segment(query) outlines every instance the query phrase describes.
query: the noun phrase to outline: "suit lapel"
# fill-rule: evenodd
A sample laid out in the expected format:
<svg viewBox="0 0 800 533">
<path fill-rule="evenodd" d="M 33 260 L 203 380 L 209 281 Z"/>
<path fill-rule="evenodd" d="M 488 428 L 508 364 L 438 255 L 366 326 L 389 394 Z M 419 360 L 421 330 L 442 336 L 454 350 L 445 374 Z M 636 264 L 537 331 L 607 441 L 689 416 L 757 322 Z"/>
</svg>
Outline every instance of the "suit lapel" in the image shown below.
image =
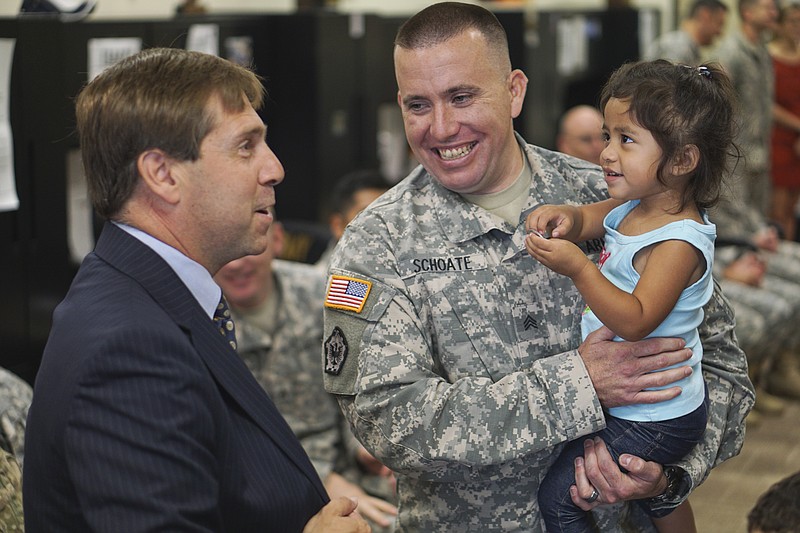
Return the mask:
<svg viewBox="0 0 800 533">
<path fill-rule="evenodd" d="M 188 289 L 167 263 L 150 248 L 115 225 L 107 223 L 97 243 L 95 252 L 99 257 L 139 282 L 152 297 L 176 322 L 185 331 L 217 383 L 236 402 L 285 454 L 309 479 L 323 498 L 327 501 L 327 494 L 307 455 L 294 434 L 267 394 L 254 378 L 250 371 L 221 335 Z"/>
</svg>

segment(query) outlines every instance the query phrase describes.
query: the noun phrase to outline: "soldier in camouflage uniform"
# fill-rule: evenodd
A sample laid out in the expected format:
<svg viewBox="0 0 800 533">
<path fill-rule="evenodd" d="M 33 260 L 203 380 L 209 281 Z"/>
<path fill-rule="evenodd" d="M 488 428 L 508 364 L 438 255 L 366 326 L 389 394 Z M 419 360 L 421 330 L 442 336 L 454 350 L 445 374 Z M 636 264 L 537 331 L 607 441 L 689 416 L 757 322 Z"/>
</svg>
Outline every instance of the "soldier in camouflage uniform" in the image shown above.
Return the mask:
<svg viewBox="0 0 800 533">
<path fill-rule="evenodd" d="M 28 383 L 6 369 L 0 368 L 0 421 L 0 447 L 15 456 L 18 462 L 22 464 L 24 460 L 24 444 L 25 426 L 29 407 L 32 400 L 32 388 Z"/>
<path fill-rule="evenodd" d="M 800 330 L 794 326 L 800 318 L 800 247 L 797 243 L 778 240 L 775 229 L 768 225 L 766 217 L 770 183 L 770 142 L 774 93 L 774 77 L 772 61 L 764 41 L 777 22 L 778 10 L 773 0 L 739 0 L 738 5 L 742 29 L 734 31 L 722 41 L 717 51 L 719 61 L 730 75 L 737 92 L 741 109 L 741 126 L 737 142 L 743 156 L 726 188 L 721 202 L 710 214 L 718 229 L 718 243 L 714 269 L 719 273 L 723 289 L 733 303 L 737 316 L 755 310 L 765 318 L 771 329 L 768 341 L 747 351 L 756 377 L 774 391 L 782 395 L 800 398 L 800 363 L 797 352 L 800 347 Z M 747 282 L 748 275 L 735 277 L 733 273 L 747 272 L 753 250 L 757 250 L 766 262 L 766 272 L 755 281 Z"/>
<path fill-rule="evenodd" d="M 733 31 L 721 41 L 717 51 L 717 58 L 731 78 L 737 93 L 742 113 L 739 133 L 736 142 L 746 159 L 738 166 L 732 184 L 734 197 L 753 205 L 765 216 L 768 208 L 770 183 L 770 143 L 772 123 L 772 108 L 774 100 L 774 75 L 772 61 L 765 43 L 769 30 L 776 28 L 778 12 L 775 0 L 738 0 L 738 9 L 741 20 L 741 30 Z"/>
<path fill-rule="evenodd" d="M 648 387 L 670 383 L 684 372 L 679 368 L 653 373 L 648 372 L 688 357 L 675 339 L 651 339 L 635 344 L 610 342 L 612 335 L 595 335 L 581 345 L 579 322 L 583 301 L 571 282 L 534 261 L 525 250 L 525 216 L 539 204 L 593 202 L 607 197 L 599 167 L 530 145 L 513 133 L 512 119 L 520 113 L 527 80 L 522 72 L 510 68 L 505 34 L 492 14 L 478 6 L 441 2 L 423 10 L 400 29 L 395 50 L 395 66 L 407 137 L 421 166 L 351 222 L 332 259 L 325 301 L 324 377 L 327 390 L 335 394 L 361 443 L 398 474 L 399 531 L 543 531 L 536 496 L 540 482 L 564 442 L 604 428 L 603 406 L 630 404 L 641 393 L 655 401 L 672 395 L 667 390 L 641 392 Z M 660 465 L 629 458 L 626 475 L 614 466 L 600 442 L 588 441 L 584 462 L 576 467 L 577 503 L 587 510 L 596 508 L 596 518 L 602 531 L 618 531 L 620 506 L 596 507 L 603 503 L 650 496 L 652 508 L 675 507 L 719 463 L 738 453 L 743 441 L 743 421 L 754 400 L 743 353 L 736 346 L 730 309 L 717 290 L 709 303 L 701 332 L 707 357 L 703 364 L 709 389 L 709 425 L 703 442 L 665 476 Z M 652 524 L 633 510 L 629 520 L 641 531 L 653 531 Z M 596 257 L 602 242 L 582 243 L 586 253 Z M 601 495 L 596 502 L 586 502 L 594 486 Z"/>
<path fill-rule="evenodd" d="M 0 368 L 0 439 L 0 533 L 23 532 L 24 528 L 20 466 L 23 462 L 25 425 L 32 396 L 32 389 L 28 383 L 7 370 Z"/>
<path fill-rule="evenodd" d="M 709 46 L 722 33 L 729 8 L 720 0 L 694 0 L 685 19 L 681 23 L 680 28 L 662 35 L 655 41 L 648 46 L 643 56 L 645 60 L 664 59 L 693 66 L 701 64 L 701 47 Z"/>
<path fill-rule="evenodd" d="M 0 533 L 22 533 L 24 529 L 24 522 L 22 502 L 21 475 L 19 466 L 14 457 L 4 449 L 0 449 Z"/>
<path fill-rule="evenodd" d="M 233 261 L 221 269 L 215 276 L 229 303 L 236 328 L 237 351 L 263 388 L 267 391 L 278 409 L 298 438 L 331 496 L 353 496 L 359 499 L 359 513 L 373 522 L 375 532 L 392 522 L 397 508 L 382 499 L 393 496 L 392 481 L 385 476 L 366 476 L 356 461 L 357 445 L 334 398 L 324 391 L 319 363 L 322 334 L 322 300 L 325 289 L 325 275 L 318 268 L 305 264 L 274 259 L 281 252 L 284 233 L 279 222 L 273 222 L 269 230 L 269 244 L 266 252 L 258 256 L 249 256 Z M 376 490 L 381 498 L 367 495 L 358 485 L 367 484 Z"/>
</svg>

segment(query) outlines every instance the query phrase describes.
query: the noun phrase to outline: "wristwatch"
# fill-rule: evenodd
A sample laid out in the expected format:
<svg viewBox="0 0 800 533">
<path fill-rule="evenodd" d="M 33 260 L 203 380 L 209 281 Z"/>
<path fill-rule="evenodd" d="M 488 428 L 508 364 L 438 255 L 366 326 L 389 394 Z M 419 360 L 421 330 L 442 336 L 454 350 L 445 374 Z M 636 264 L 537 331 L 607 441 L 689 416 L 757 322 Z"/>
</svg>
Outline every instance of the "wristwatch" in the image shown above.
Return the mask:
<svg viewBox="0 0 800 533">
<path fill-rule="evenodd" d="M 647 500 L 648 506 L 652 509 L 660 508 L 666 504 L 673 504 L 678 502 L 673 501 L 679 493 L 683 479 L 683 470 L 677 466 L 667 465 L 662 469 L 667 480 L 667 486 L 664 492 Z"/>
</svg>

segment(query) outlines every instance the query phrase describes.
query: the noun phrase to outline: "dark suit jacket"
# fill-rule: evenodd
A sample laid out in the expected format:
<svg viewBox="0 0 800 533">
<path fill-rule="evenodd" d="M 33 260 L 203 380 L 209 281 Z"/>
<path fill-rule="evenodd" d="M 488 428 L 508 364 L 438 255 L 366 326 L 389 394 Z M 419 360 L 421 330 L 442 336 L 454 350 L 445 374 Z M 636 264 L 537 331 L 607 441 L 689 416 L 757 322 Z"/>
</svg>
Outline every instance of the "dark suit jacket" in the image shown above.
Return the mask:
<svg viewBox="0 0 800 533">
<path fill-rule="evenodd" d="M 36 383 L 28 421 L 23 485 L 26 528 L 29 533 L 66 531 L 83 532 L 171 531 L 284 532 L 301 531 L 306 521 L 328 501 L 324 488 L 299 443 L 264 391 L 169 265 L 151 249 L 115 226 L 107 223 L 93 253 L 86 257 L 64 301 L 58 306 Z"/>
</svg>

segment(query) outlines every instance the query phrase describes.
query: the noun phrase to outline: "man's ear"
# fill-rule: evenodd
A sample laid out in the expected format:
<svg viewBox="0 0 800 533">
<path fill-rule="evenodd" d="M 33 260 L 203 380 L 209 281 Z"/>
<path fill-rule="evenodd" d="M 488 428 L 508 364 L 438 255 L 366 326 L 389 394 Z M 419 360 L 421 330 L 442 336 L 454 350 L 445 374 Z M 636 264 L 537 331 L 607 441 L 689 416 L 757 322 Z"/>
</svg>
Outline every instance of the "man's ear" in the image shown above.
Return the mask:
<svg viewBox="0 0 800 533">
<path fill-rule="evenodd" d="M 677 176 L 684 176 L 693 172 L 697 167 L 699 163 L 700 155 L 698 147 L 693 144 L 689 144 L 680 149 L 673 160 L 672 175 Z"/>
<path fill-rule="evenodd" d="M 340 239 L 342 237 L 346 224 L 344 220 L 344 216 L 340 213 L 332 213 L 329 218 L 329 226 L 331 233 L 336 240 Z"/>
<path fill-rule="evenodd" d="M 165 202 L 171 204 L 176 204 L 180 197 L 180 188 L 176 173 L 180 174 L 180 164 L 159 149 L 155 148 L 142 152 L 137 159 L 137 168 L 142 179 L 143 185 L 154 195 L 160 198 Z"/>
<path fill-rule="evenodd" d="M 518 117 L 521 113 L 527 89 L 528 80 L 525 74 L 520 69 L 514 69 L 509 76 L 508 83 L 511 96 L 511 101 L 512 119 Z"/>
</svg>

